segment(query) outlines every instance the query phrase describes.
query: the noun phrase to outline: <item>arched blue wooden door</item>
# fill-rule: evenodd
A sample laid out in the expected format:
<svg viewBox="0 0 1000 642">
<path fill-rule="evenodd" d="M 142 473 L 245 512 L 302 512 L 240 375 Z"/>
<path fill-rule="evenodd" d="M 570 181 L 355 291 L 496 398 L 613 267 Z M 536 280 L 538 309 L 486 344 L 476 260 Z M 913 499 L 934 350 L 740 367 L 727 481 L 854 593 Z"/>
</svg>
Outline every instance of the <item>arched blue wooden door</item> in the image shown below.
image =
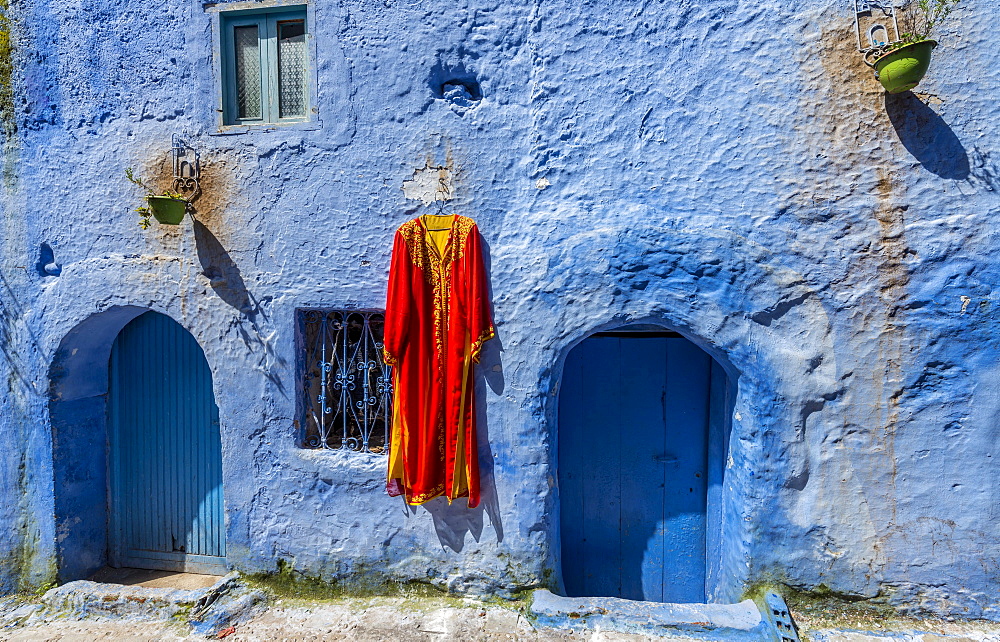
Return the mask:
<svg viewBox="0 0 1000 642">
<path fill-rule="evenodd" d="M 705 602 L 709 404 L 713 361 L 709 355 L 678 334 L 665 332 L 647 333 L 608 332 L 591 336 L 570 352 L 565 365 L 559 408 L 558 467 L 563 580 L 570 597 L 605 596 L 664 602 Z"/>
<path fill-rule="evenodd" d="M 116 338 L 111 352 L 108 411 L 109 415 L 110 515 L 110 557 L 112 566 L 209 573 L 226 572 L 219 416 L 213 393 L 211 374 L 201 347 L 185 329 L 165 315 L 149 311 L 132 320 Z"/>
</svg>

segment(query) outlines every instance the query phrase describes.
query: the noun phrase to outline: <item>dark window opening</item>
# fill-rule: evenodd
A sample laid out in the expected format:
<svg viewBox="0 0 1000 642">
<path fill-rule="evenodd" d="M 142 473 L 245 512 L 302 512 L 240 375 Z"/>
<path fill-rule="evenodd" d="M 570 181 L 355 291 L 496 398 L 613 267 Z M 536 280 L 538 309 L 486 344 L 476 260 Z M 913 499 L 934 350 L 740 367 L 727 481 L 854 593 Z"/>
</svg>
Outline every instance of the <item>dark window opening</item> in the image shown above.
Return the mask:
<svg viewBox="0 0 1000 642">
<path fill-rule="evenodd" d="M 302 428 L 301 445 L 306 448 L 344 450 L 377 454 L 385 454 L 391 418 L 392 392 L 391 368 L 383 361 L 384 310 L 301 309 L 297 311 L 301 352 L 303 356 L 300 397 L 303 410 L 300 419 Z"/>
</svg>

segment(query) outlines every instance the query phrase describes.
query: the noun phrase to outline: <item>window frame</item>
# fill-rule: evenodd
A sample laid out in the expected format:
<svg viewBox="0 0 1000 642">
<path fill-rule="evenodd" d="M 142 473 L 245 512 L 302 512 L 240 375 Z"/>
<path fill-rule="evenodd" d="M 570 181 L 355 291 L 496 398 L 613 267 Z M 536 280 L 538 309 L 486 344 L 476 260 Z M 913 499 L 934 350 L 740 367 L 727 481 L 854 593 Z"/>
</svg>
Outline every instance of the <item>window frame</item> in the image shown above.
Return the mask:
<svg viewBox="0 0 1000 642">
<path fill-rule="evenodd" d="M 312 31 L 310 27 L 312 23 L 310 6 L 301 4 L 283 6 L 270 6 L 265 8 L 224 10 L 218 13 L 218 23 L 220 62 L 219 68 L 220 88 L 220 128 L 308 123 L 315 120 L 313 76 L 315 72 Z M 279 22 L 302 20 L 304 28 L 305 48 L 303 97 L 304 103 L 304 114 L 299 116 L 280 117 L 279 70 L 277 33 Z M 235 27 L 256 26 L 258 30 L 258 55 L 261 74 L 261 117 L 239 118 L 237 114 L 236 83 Z"/>
</svg>

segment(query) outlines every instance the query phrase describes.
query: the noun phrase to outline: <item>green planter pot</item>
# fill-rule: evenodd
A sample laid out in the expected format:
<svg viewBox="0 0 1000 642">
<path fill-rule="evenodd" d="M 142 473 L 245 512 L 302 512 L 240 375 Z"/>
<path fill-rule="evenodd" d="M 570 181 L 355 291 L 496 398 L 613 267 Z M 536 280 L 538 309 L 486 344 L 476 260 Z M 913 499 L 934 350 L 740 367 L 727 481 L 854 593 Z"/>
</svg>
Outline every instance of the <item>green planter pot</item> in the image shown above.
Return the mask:
<svg viewBox="0 0 1000 642">
<path fill-rule="evenodd" d="M 906 45 L 892 51 L 875 60 L 873 64 L 878 79 L 887 92 L 894 94 L 912 89 L 918 84 L 925 74 L 930 63 L 932 51 L 937 44 L 935 40 L 924 40 Z"/>
<path fill-rule="evenodd" d="M 188 202 L 182 199 L 177 199 L 166 196 L 147 196 L 146 200 L 153 215 L 160 224 L 177 225 L 181 223 L 184 217 L 187 208 Z"/>
</svg>

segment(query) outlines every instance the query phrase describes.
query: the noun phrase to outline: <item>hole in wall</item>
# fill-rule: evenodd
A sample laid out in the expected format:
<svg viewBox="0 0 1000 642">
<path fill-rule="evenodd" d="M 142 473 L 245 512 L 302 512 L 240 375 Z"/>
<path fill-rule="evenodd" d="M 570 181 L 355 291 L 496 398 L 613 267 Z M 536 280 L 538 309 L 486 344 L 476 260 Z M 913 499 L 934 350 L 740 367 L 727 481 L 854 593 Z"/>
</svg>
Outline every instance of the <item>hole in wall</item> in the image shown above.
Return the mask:
<svg viewBox="0 0 1000 642">
<path fill-rule="evenodd" d="M 466 68 L 464 63 L 449 64 L 438 61 L 431 70 L 429 81 L 429 86 L 434 98 L 446 100 L 454 106 L 466 108 L 475 106 L 484 97 L 479 79 L 474 71 Z"/>
<path fill-rule="evenodd" d="M 37 273 L 41 276 L 58 276 L 61 272 L 61 265 L 56 262 L 53 249 L 48 242 L 42 242 L 39 248 L 38 257 L 35 265 Z"/>
<path fill-rule="evenodd" d="M 462 104 L 481 100 L 482 96 L 481 89 L 479 83 L 473 79 L 452 79 L 443 83 L 440 89 L 441 94 L 444 99 L 454 103 Z"/>
</svg>

